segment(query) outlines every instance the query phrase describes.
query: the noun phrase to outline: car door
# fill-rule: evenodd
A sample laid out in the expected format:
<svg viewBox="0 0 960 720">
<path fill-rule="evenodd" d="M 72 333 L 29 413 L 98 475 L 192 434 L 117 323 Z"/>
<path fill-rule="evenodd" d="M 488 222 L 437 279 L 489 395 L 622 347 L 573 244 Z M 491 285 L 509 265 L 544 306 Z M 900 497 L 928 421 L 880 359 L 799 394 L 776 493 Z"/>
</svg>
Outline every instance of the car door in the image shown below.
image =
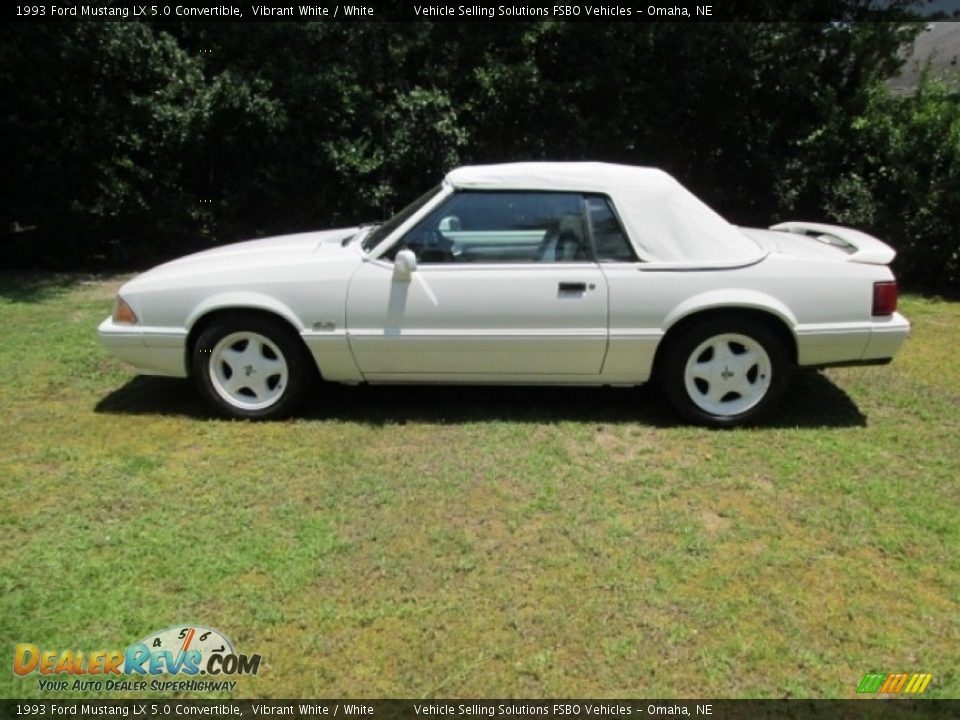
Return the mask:
<svg viewBox="0 0 960 720">
<path fill-rule="evenodd" d="M 600 373 L 607 344 L 607 283 L 593 257 L 583 218 L 584 202 L 580 193 L 458 192 L 451 196 L 377 258 L 368 258 L 352 276 L 347 298 L 347 328 L 351 350 L 364 376 L 371 380 L 540 380 L 575 381 Z M 414 252 L 417 268 L 406 277 L 397 277 L 393 262 L 401 249 Z"/>
</svg>

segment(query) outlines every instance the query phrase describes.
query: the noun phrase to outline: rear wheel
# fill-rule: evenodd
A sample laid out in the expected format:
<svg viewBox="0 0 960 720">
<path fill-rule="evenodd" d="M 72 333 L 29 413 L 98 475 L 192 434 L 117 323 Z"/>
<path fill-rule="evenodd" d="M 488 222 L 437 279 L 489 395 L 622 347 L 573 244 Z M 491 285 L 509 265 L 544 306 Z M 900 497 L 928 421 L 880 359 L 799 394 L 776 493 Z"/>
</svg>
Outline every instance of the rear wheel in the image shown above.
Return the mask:
<svg viewBox="0 0 960 720">
<path fill-rule="evenodd" d="M 748 318 L 711 318 L 688 327 L 667 346 L 660 368 L 660 379 L 666 396 L 675 409 L 687 419 L 700 424 L 725 427 L 750 423 L 759 419 L 778 403 L 787 386 L 790 364 L 783 342 L 767 325 Z"/>
<path fill-rule="evenodd" d="M 220 414 L 229 417 L 252 419 L 271 419 L 287 416 L 300 404 L 313 385 L 316 375 L 311 358 L 294 332 L 280 322 L 259 316 L 230 315 L 215 320 L 199 335 L 193 351 L 192 366 L 194 379 L 208 403 Z"/>
</svg>

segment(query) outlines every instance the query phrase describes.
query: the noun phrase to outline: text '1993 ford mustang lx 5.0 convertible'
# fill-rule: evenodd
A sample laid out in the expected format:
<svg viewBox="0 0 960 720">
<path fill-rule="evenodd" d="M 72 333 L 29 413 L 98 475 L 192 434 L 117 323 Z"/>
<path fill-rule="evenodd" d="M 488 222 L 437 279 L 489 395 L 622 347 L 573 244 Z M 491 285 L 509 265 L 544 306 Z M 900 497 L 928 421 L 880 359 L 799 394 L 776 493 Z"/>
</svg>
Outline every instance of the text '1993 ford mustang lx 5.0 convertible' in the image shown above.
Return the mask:
<svg viewBox="0 0 960 720">
<path fill-rule="evenodd" d="M 754 421 L 779 401 L 792 367 L 888 363 L 909 334 L 909 323 L 897 311 L 897 285 L 888 266 L 896 253 L 884 243 L 854 229 L 804 222 L 786 222 L 766 230 L 733 227 L 667 174 L 655 169 L 595 163 L 521 163 L 459 168 L 384 224 L 268 238 L 221 247 L 169 262 L 140 275 L 121 288 L 112 313 L 98 328 L 107 349 L 142 373 L 194 378 L 204 397 L 222 414 L 242 418 L 272 418 L 289 414 L 319 379 L 344 383 L 418 383 L 635 385 L 656 379 L 674 408 L 689 421 L 724 427 Z"/>
</svg>

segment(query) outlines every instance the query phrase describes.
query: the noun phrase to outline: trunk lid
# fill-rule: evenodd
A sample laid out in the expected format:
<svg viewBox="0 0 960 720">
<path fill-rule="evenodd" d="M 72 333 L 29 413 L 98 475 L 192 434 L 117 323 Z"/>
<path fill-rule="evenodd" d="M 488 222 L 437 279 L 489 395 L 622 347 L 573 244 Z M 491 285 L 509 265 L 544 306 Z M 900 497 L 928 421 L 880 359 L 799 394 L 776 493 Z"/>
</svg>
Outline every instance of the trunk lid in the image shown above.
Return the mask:
<svg viewBox="0 0 960 720">
<path fill-rule="evenodd" d="M 865 233 L 849 228 L 824 224 L 800 222 L 789 222 L 776 225 L 767 230 L 755 228 L 738 228 L 746 235 L 759 243 L 770 252 L 783 254 L 801 258 L 883 265 L 887 265 L 895 258 L 896 252 L 885 243 Z"/>
</svg>

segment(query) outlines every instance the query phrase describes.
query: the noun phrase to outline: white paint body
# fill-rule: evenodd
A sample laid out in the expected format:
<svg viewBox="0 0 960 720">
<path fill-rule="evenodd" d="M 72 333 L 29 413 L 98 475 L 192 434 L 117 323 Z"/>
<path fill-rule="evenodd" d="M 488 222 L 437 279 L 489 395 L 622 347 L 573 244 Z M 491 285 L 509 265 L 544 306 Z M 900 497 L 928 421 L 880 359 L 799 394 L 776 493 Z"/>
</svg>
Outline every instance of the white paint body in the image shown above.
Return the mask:
<svg viewBox="0 0 960 720">
<path fill-rule="evenodd" d="M 128 282 L 119 293 L 137 315 L 138 324 L 121 324 L 108 317 L 98 329 L 106 348 L 142 373 L 183 377 L 189 375 L 189 331 L 210 312 L 227 309 L 266 311 L 284 319 L 302 336 L 325 380 L 348 383 L 461 382 L 477 383 L 640 384 L 650 379 L 656 353 L 664 336 L 682 319 L 701 312 L 725 308 L 759 310 L 779 319 L 795 339 L 797 365 L 812 366 L 889 360 L 909 334 L 909 324 L 900 314 L 872 317 L 873 283 L 894 279 L 888 264 L 895 253 L 882 242 L 855 230 L 807 223 L 788 223 L 775 230 L 736 229 L 704 207 L 672 179 L 659 171 L 586 163 L 541 163 L 458 169 L 450 174 L 440 193 L 368 253 L 356 239 L 343 246 L 340 242 L 365 230 L 350 228 L 256 240 L 201 252 L 157 267 Z M 555 190 L 603 193 L 613 203 L 640 261 L 614 262 L 421 264 L 405 279 L 398 279 L 384 254 L 430 211 L 455 192 L 466 189 Z M 675 231 L 685 237 L 681 250 L 669 245 L 676 218 L 651 218 L 646 245 L 637 238 L 660 203 L 691 211 L 675 216 L 688 225 Z M 585 283 L 584 293 L 557 293 L 560 282 Z M 650 191 L 657 202 L 641 202 Z"/>
</svg>

